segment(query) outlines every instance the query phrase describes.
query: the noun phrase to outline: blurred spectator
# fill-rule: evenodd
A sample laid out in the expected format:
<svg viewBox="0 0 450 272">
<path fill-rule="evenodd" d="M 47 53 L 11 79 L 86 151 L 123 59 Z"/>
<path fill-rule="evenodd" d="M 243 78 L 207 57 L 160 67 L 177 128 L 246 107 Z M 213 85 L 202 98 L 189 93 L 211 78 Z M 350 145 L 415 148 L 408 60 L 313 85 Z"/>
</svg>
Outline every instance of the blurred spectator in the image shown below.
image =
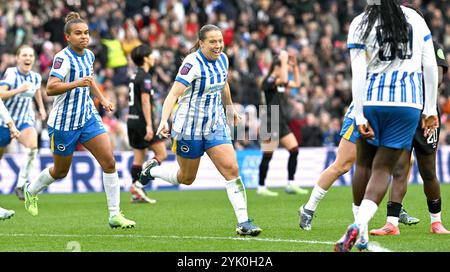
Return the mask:
<svg viewBox="0 0 450 272">
<path fill-rule="evenodd" d="M 42 47 L 42 50 L 38 57 L 39 61 L 39 66 L 40 70 L 43 75 L 43 77 L 47 78 L 48 73 L 49 74 L 52 64 L 55 53 L 53 43 L 49 41 L 45 41 Z"/>
<path fill-rule="evenodd" d="M 100 40 L 104 46 L 103 48 L 104 50 L 103 54 L 107 55 L 106 63 L 106 67 L 114 70 L 113 82 L 115 86 L 128 83 L 128 72 L 127 74 L 128 66 L 128 62 L 124 51 L 121 43 L 118 37 L 119 30 L 117 26 L 113 26 L 105 36 Z"/>
<path fill-rule="evenodd" d="M 289 97 L 290 127 L 301 146 L 316 146 L 336 144 L 341 121 L 347 107 L 351 101 L 351 76 L 349 54 L 345 45 L 350 21 L 363 11 L 367 0 L 276 0 L 126 0 L 112 1 L 102 0 L 68 1 L 40 0 L 33 1 L 19 0 L 0 1 L 0 77 L 7 67 L 15 65 L 15 50 L 23 43 L 33 45 L 39 57 L 35 67 L 42 74 L 44 87 L 54 53 L 66 45 L 63 29 L 65 15 L 71 10 L 78 10 L 89 25 L 91 38 L 90 47 L 96 55 L 94 74 L 102 89 L 117 101 L 117 108 L 113 116 L 103 115 L 110 126 L 118 129 L 126 121 L 128 94 L 122 86 L 129 84 L 129 76 L 135 67 L 127 57 L 132 49 L 143 42 L 149 44 L 155 55 L 156 62 L 152 82 L 160 98 L 157 104 L 161 105 L 170 88 L 182 60 L 197 39 L 197 32 L 202 25 L 209 23 L 216 24 L 222 28 L 226 52 L 230 66 L 228 79 L 234 101 L 246 108 L 251 105 L 258 109 L 260 102 L 260 81 L 266 74 L 274 56 L 282 49 L 294 52 L 299 61 L 301 87 L 290 91 Z M 450 50 L 450 1 L 442 0 L 401 0 L 405 3 L 411 3 L 422 10 L 434 38 L 443 45 L 448 58 Z M 442 108 L 442 121 L 446 124 L 450 110 L 450 72 L 444 76 L 439 104 Z M 123 141 L 127 137 L 119 132 L 115 133 L 117 149 L 128 148 Z M 450 137 L 445 137 L 450 126 L 445 124 L 441 140 L 450 144 Z M 238 143 L 243 149 L 259 143 L 242 141 Z M 51 107 L 52 97 L 45 97 L 47 105 Z"/>
<path fill-rule="evenodd" d="M 47 39 L 52 42 L 55 43 L 65 44 L 65 40 L 64 27 L 65 23 L 64 20 L 64 16 L 59 8 L 57 8 L 52 11 L 52 16 L 44 25 L 44 29 L 46 33 L 47 31 Z"/>
<path fill-rule="evenodd" d="M 306 117 L 306 123 L 301 129 L 302 137 L 302 141 L 301 146 L 308 146 L 315 147 L 322 146 L 323 140 L 323 133 L 320 127 L 319 126 L 319 121 L 316 116 L 312 113 L 308 113 Z"/>
</svg>

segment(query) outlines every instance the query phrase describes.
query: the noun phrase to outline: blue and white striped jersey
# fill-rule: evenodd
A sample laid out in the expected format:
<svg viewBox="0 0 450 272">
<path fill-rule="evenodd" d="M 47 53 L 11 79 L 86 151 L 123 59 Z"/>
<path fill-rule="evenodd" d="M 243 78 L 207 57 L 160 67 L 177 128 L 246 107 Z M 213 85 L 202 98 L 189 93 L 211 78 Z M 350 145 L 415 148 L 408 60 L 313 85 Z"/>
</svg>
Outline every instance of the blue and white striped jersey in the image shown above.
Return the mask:
<svg viewBox="0 0 450 272">
<path fill-rule="evenodd" d="M 34 125 L 35 117 L 35 112 L 33 108 L 33 98 L 35 94 L 40 88 L 42 79 L 40 74 L 32 71 L 30 71 L 27 75 L 21 74 L 17 67 L 10 67 L 5 72 L 4 79 L 0 80 L 0 85 L 7 86 L 9 90 L 16 89 L 27 83 L 31 86 L 27 91 L 16 95 L 4 101 L 5 106 L 8 110 L 16 126 L 19 127 L 25 123 L 32 125 Z M 0 120 L 0 126 L 7 127 L 6 123 L 2 120 Z"/>
<path fill-rule="evenodd" d="M 56 130 L 67 131 L 75 130 L 80 128 L 91 118 L 93 114 L 98 114 L 90 95 L 90 87 L 77 87 L 62 94 L 55 96 L 52 110 L 49 116 L 47 124 Z M 66 47 L 55 55 L 52 68 L 50 72 L 50 76 L 58 77 L 64 82 L 72 82 L 87 76 L 93 76 L 93 65 L 95 57 L 91 50 L 85 49 L 84 55 L 79 55 L 73 51 L 70 47 Z"/>
<path fill-rule="evenodd" d="M 345 114 L 344 118 L 354 119 L 355 117 L 354 105 L 353 100 L 347 109 L 346 113 Z"/>
<path fill-rule="evenodd" d="M 183 94 L 178 99 L 179 105 L 174 117 L 173 124 L 173 130 L 178 133 L 194 136 L 207 135 L 213 132 L 219 127 L 226 126 L 225 113 L 222 103 L 221 94 L 227 80 L 229 62 L 227 57 L 223 52 L 217 60 L 213 61 L 207 60 L 200 50 L 188 55 L 184 60 L 179 70 L 175 80 L 180 82 L 188 87 Z"/>
<path fill-rule="evenodd" d="M 360 51 L 365 53 L 368 66 L 367 71 L 364 98 L 364 105 L 373 105 L 406 106 L 421 109 L 423 108 L 422 71 L 422 54 L 425 43 L 432 42 L 431 33 L 424 20 L 415 10 L 401 6 L 408 23 L 409 40 L 404 49 L 398 50 L 396 55 L 392 55 L 389 45 L 383 39 L 382 30 L 377 20 L 365 43 L 361 41 L 363 28 L 359 27 L 365 13 L 356 17 L 352 22 L 350 26 L 347 44 L 349 49 L 357 48 L 366 50 Z"/>
</svg>

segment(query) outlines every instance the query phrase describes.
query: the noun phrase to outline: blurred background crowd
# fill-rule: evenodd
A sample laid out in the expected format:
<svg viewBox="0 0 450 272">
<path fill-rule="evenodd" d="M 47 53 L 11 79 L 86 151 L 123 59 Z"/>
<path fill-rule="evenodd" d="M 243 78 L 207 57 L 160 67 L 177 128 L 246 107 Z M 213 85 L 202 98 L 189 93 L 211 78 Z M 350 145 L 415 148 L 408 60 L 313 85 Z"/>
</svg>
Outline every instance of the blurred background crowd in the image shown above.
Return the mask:
<svg viewBox="0 0 450 272">
<path fill-rule="evenodd" d="M 131 50 L 143 42 L 150 45 L 157 59 L 152 80 L 157 96 L 156 108 L 160 109 L 163 101 L 169 90 L 183 58 L 194 44 L 201 26 L 208 23 L 218 25 L 223 32 L 226 53 L 230 59 L 229 80 L 233 100 L 245 116 L 256 116 L 261 99 L 260 83 L 268 71 L 274 55 L 282 49 L 298 56 L 301 78 L 301 87 L 288 92 L 290 126 L 301 146 L 334 146 L 338 144 L 342 118 L 351 100 L 351 77 L 350 62 L 346 41 L 349 25 L 352 19 L 364 10 L 367 0 L 170 0 L 65 0 L 1 0 L 0 5 L 0 78 L 8 67 L 15 65 L 15 51 L 22 44 L 31 44 L 36 52 L 36 64 L 34 70 L 41 72 L 44 88 L 51 67 L 54 55 L 66 45 L 63 31 L 65 15 L 70 11 L 78 11 L 89 24 L 91 38 L 89 48 L 96 54 L 95 77 L 102 90 L 116 105 L 114 113 L 106 113 L 99 109 L 105 124 L 108 128 L 116 151 L 129 149 L 126 129 L 129 77 L 136 70 L 130 58 Z M 432 32 L 433 38 L 444 46 L 447 58 L 450 59 L 450 0 L 410 0 L 405 2 L 421 9 Z M 445 75 L 439 99 L 442 115 L 441 143 L 450 144 L 450 72 Z M 236 149 L 259 148 L 258 140 L 243 139 L 234 141 Z M 245 122 L 242 129 L 250 130 L 258 126 L 258 122 Z M 44 96 L 47 110 L 51 109 L 53 98 Z M 42 128 L 45 132 L 45 121 Z"/>
</svg>

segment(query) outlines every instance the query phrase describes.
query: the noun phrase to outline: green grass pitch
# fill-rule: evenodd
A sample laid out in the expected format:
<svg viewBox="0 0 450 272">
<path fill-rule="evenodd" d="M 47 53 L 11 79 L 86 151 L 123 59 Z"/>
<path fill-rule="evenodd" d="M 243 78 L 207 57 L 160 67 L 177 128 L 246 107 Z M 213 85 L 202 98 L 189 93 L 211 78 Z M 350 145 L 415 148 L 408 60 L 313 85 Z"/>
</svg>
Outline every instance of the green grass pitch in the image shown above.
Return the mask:
<svg viewBox="0 0 450 272">
<path fill-rule="evenodd" d="M 126 216 L 138 222 L 135 229 L 110 229 L 107 222 L 106 196 L 102 193 L 70 194 L 44 194 L 39 196 L 39 216 L 33 217 L 24 210 L 23 204 L 13 195 L 0 195 L 0 203 L 2 207 L 15 210 L 17 214 L 11 219 L 0 222 L 0 251 L 129 251 L 176 252 L 253 251 L 295 251 L 302 252 L 333 251 L 333 244 L 344 232 L 346 228 L 353 220 L 351 208 L 352 198 L 350 187 L 337 187 L 332 189 L 318 207 L 311 232 L 299 230 L 297 212 L 299 205 L 307 201 L 307 196 L 286 195 L 280 188 L 278 197 L 270 198 L 257 196 L 255 190 L 247 190 L 249 214 L 263 230 L 262 234 L 256 238 L 250 237 L 241 238 L 235 234 L 236 220 L 225 190 L 197 191 L 160 191 L 149 194 L 159 202 L 155 204 L 133 204 L 129 203 L 130 193 L 122 192 L 121 207 Z M 401 236 L 371 237 L 370 242 L 382 249 L 393 251 L 450 251 L 449 235 L 434 235 L 429 233 L 429 217 L 422 185 L 410 185 L 404 202 L 405 207 L 410 214 L 422 220 L 417 226 L 401 226 Z M 441 185 L 443 204 L 442 220 L 446 226 L 450 228 L 450 185 Z M 385 223 L 386 200 L 384 200 L 369 227 L 381 227 Z"/>
</svg>

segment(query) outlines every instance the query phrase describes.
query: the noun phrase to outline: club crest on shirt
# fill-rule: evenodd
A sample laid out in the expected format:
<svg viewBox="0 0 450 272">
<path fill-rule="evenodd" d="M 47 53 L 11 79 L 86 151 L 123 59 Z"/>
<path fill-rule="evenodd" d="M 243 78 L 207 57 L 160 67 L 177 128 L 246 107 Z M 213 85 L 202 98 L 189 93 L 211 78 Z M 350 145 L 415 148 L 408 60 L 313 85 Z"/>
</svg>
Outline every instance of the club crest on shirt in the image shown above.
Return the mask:
<svg viewBox="0 0 450 272">
<path fill-rule="evenodd" d="M 66 147 L 62 144 L 58 144 L 57 147 L 58 150 L 62 152 L 65 151 Z"/>
<path fill-rule="evenodd" d="M 189 151 L 189 147 L 186 145 L 182 145 L 184 146 L 181 146 L 180 150 L 185 153 L 188 153 Z"/>
<path fill-rule="evenodd" d="M 62 64 L 64 60 L 63 58 L 58 57 L 55 59 L 54 66 L 53 64 L 54 69 L 58 69 L 61 68 Z"/>
<path fill-rule="evenodd" d="M 150 88 L 151 90 L 151 80 L 149 79 L 145 79 L 144 81 L 144 85 L 145 89 L 149 90 Z"/>
<path fill-rule="evenodd" d="M 185 63 L 183 67 L 181 68 L 180 73 L 182 75 L 187 75 L 192 67 L 192 64 L 188 63 Z"/>
</svg>

